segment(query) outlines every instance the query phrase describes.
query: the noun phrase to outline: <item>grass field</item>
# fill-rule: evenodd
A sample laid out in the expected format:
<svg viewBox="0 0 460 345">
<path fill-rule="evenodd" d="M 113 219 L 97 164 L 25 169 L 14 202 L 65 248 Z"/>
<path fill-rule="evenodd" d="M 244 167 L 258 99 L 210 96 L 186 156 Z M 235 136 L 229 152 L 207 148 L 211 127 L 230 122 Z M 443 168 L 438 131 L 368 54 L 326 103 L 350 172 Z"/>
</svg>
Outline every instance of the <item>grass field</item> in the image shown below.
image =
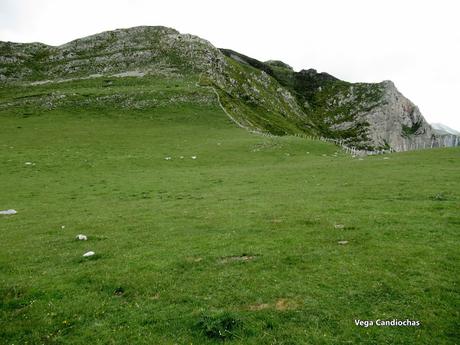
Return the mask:
<svg viewBox="0 0 460 345">
<path fill-rule="evenodd" d="M 133 111 L 114 104 L 95 105 L 83 99 L 110 94 L 104 80 L 96 80 L 0 90 L 0 100 L 11 105 L 0 108 L 0 210 L 15 208 L 19 214 L 0 217 L 0 343 L 5 344 L 234 344 L 455 344 L 459 342 L 459 307 L 460 149 L 439 149 L 369 157 L 360 160 L 341 153 L 334 145 L 291 137 L 267 137 L 251 134 L 231 123 L 215 102 L 160 102 L 172 92 L 182 88 L 195 100 L 212 94 L 172 82 L 138 85 L 130 79 L 113 81 L 116 91 L 135 94 L 139 87 L 159 101 L 155 105 Z M 420 320 L 421 327 L 357 327 L 354 320 Z M 77 100 L 60 106 L 36 107 L 34 99 L 49 94 L 58 90 Z M 92 249 L 97 255 L 83 259 L 82 254 Z M 87 241 L 74 240 L 79 233 L 89 236 Z M 86 105 L 77 108 L 75 101 Z"/>
</svg>

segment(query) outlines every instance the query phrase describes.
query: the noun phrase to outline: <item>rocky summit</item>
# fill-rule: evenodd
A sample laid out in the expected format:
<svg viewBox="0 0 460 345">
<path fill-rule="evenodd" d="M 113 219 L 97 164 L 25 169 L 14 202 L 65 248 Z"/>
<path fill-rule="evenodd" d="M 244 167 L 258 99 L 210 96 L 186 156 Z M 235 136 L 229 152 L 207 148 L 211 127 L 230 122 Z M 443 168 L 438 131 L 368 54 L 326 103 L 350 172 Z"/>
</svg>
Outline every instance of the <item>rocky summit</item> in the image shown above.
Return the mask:
<svg viewBox="0 0 460 345">
<path fill-rule="evenodd" d="M 202 91 L 187 92 L 179 89 L 175 95 L 170 97 L 170 102 L 179 102 L 184 97 L 194 97 L 200 102 L 219 102 L 226 113 L 236 124 L 251 131 L 273 135 L 320 136 L 360 150 L 392 150 L 396 151 L 445 146 L 456 146 L 460 144 L 457 134 L 436 132 L 426 121 L 416 106 L 399 92 L 391 80 L 378 83 L 351 83 L 340 80 L 326 73 L 319 73 L 313 69 L 295 71 L 283 62 L 274 60 L 262 62 L 231 50 L 216 48 L 206 40 L 165 27 L 142 26 L 105 32 L 73 41 L 56 47 L 38 43 L 24 44 L 0 41 L 0 85 L 5 88 L 12 84 L 26 85 L 31 88 L 37 85 L 95 78 L 119 77 L 138 77 L 182 78 L 193 81 L 189 89 L 200 87 Z M 42 107 L 55 107 L 69 102 L 78 106 L 79 98 L 74 95 L 54 93 L 29 99 L 15 100 Z M 141 102 L 136 102 L 135 95 L 109 95 L 126 108 L 142 108 L 154 102 L 144 98 Z M 107 100 L 108 96 L 89 100 L 81 100 L 82 107 L 87 102 L 103 102 Z M 0 108 L 15 106 L 12 102 L 0 102 Z M 140 88 L 141 93 L 148 92 Z"/>
</svg>

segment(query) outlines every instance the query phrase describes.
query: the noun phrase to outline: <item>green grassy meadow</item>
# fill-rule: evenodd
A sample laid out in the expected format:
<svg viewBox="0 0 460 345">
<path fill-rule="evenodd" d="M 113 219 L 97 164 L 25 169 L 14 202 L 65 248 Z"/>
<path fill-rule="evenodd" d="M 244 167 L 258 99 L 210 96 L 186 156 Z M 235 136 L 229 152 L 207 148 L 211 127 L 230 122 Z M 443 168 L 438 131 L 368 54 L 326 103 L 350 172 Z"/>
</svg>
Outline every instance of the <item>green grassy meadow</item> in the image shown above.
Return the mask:
<svg viewBox="0 0 460 345">
<path fill-rule="evenodd" d="M 206 103 L 201 100 L 214 95 L 208 89 L 193 87 L 195 80 L 174 81 L 122 78 L 108 82 L 101 79 L 0 89 L 0 210 L 15 209 L 19 214 L 0 217 L 0 343 L 5 344 L 454 344 L 460 343 L 459 309 L 460 149 L 437 149 L 355 159 L 330 144 L 293 137 L 268 137 L 249 133 L 231 122 L 215 101 Z M 358 327 L 353 320 L 420 320 L 421 327 Z M 68 101 L 47 106 L 37 102 L 44 97 L 57 100 L 56 92 L 64 94 Z M 88 241 L 75 241 L 76 234 L 88 235 Z M 135 105 L 152 99 L 157 100 L 142 108 Z M 103 98 L 114 93 L 125 95 L 119 99 Z M 97 255 L 83 259 L 82 254 L 91 250 Z M 173 99 L 179 91 L 188 97 Z M 123 107 L 126 98 L 131 107 Z"/>
</svg>

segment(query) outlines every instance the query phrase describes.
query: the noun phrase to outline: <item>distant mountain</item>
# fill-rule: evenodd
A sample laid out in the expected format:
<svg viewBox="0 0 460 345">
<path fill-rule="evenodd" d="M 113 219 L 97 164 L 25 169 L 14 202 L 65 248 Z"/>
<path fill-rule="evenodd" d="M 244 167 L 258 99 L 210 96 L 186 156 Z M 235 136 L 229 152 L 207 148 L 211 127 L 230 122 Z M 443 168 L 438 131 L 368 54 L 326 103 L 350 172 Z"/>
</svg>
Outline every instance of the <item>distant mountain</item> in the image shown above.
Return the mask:
<svg viewBox="0 0 460 345">
<path fill-rule="evenodd" d="M 349 83 L 338 79 L 326 73 L 319 73 L 313 69 L 296 72 L 287 64 L 274 60 L 262 62 L 231 50 L 218 49 L 206 40 L 165 27 L 142 26 L 105 32 L 76 40 L 57 47 L 39 43 L 23 44 L 8 42 L 0 42 L 0 88 L 12 83 L 30 86 L 46 83 L 55 83 L 78 79 L 116 77 L 143 77 L 182 78 L 213 90 L 228 116 L 238 125 L 251 131 L 277 135 L 293 135 L 320 136 L 341 141 L 346 145 L 361 149 L 389 149 L 403 151 L 416 148 L 457 145 L 459 140 L 447 140 L 436 132 L 426 121 L 416 106 L 399 92 L 391 81 L 376 83 Z M 134 103 L 138 109 L 143 104 Z"/>
<path fill-rule="evenodd" d="M 439 123 L 432 123 L 431 125 L 434 130 L 436 133 L 441 135 L 448 134 L 459 136 L 460 136 L 460 132 L 455 130 L 451 128 L 446 125 Z"/>
</svg>

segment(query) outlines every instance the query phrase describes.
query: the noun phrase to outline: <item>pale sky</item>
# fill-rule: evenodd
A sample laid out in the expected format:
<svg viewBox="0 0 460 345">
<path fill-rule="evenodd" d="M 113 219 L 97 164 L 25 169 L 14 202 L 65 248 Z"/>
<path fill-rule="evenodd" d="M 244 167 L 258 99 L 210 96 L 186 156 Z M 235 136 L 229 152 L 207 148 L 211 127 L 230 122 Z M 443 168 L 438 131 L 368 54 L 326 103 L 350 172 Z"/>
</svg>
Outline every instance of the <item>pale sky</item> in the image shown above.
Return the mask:
<svg viewBox="0 0 460 345">
<path fill-rule="evenodd" d="M 29 42 L 37 41 L 52 45 L 59 45 L 74 39 L 104 31 L 141 25 L 161 25 L 175 28 L 181 32 L 194 34 L 206 39 L 218 47 L 229 48 L 263 61 L 271 59 L 283 60 L 296 70 L 312 68 L 329 73 L 343 80 L 354 82 L 379 82 L 383 80 L 392 80 L 401 92 L 415 103 L 429 122 L 440 122 L 460 131 L 460 108 L 458 104 L 460 97 L 460 0 L 296 0 L 271 1 L 245 0 L 219 1 L 215 0 L 167 0 L 163 1 L 147 0 L 0 0 L 0 41 Z"/>
</svg>

